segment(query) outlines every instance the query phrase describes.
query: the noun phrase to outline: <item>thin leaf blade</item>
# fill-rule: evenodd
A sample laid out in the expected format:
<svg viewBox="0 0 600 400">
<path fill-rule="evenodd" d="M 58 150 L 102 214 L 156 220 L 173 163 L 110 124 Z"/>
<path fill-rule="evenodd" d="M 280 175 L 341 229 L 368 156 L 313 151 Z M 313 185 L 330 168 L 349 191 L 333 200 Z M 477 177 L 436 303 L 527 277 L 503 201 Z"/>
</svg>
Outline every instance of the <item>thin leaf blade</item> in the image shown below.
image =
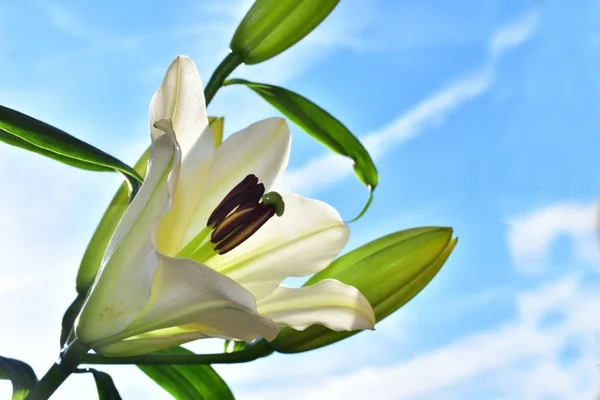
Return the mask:
<svg viewBox="0 0 600 400">
<path fill-rule="evenodd" d="M 234 396 L 225 382 L 210 365 L 137 365 L 141 370 L 176 399 L 181 400 L 195 399 L 200 400 L 234 400 Z M 192 354 L 194 353 L 182 347 L 177 347 L 164 351 L 156 352 L 156 354 Z"/>
<path fill-rule="evenodd" d="M 8 144 L 22 148 L 45 156 L 75 167 L 96 171 L 115 171 L 123 174 L 129 182 L 132 189 L 137 189 L 141 180 L 140 176 L 130 167 L 121 161 L 85 142 L 76 138 L 57 128 L 27 115 L 0 105 L 0 140 Z"/>
<path fill-rule="evenodd" d="M 310 135 L 337 154 L 350 158 L 354 163 L 354 171 L 359 180 L 372 192 L 378 184 L 378 173 L 374 163 L 369 153 L 359 140 L 338 120 L 322 108 L 308 99 L 296 93 L 284 88 L 269 84 L 253 82 L 241 79 L 233 79 L 225 81 L 224 85 L 232 85 L 237 84 L 244 85 L 252 90 Z M 372 200 L 371 194 L 367 203 L 355 220 L 361 217 L 366 211 Z"/>
<path fill-rule="evenodd" d="M 10 358 L 0 356 L 0 379 L 5 380 L 10 380 L 13 387 L 13 391 L 12 400 L 21 400 L 25 399 L 31 389 L 38 381 L 35 373 L 29 365 L 22 361 Z"/>
<path fill-rule="evenodd" d="M 72 337 L 74 323 L 82 307 L 86 297 L 86 293 L 82 293 L 78 295 L 65 312 L 61 324 L 60 347 L 62 349 Z"/>
<path fill-rule="evenodd" d="M 98 400 L 122 400 L 122 399 L 111 376 L 107 373 L 91 368 L 89 368 L 84 371 L 87 372 L 92 373 L 96 384 L 98 396 Z"/>
</svg>

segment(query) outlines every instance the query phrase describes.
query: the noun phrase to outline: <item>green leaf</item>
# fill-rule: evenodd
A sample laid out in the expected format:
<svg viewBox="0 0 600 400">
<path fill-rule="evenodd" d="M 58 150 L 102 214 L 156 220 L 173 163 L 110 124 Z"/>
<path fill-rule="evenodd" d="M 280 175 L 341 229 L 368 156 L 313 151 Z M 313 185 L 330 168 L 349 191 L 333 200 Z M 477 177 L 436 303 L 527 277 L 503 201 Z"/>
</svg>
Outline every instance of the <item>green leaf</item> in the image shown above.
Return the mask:
<svg viewBox="0 0 600 400">
<path fill-rule="evenodd" d="M 368 152 L 358 139 L 338 120 L 322 108 L 301 95 L 277 86 L 261 83 L 252 82 L 241 79 L 232 79 L 224 82 L 224 85 L 242 84 L 251 89 L 315 139 L 322 143 L 335 153 L 348 157 L 354 161 L 354 170 L 359 180 L 372 192 L 378 184 L 378 172 Z M 367 205 L 356 219 L 363 215 L 371 202 L 372 197 L 370 195 Z"/>
<path fill-rule="evenodd" d="M 234 397 L 226 383 L 210 365 L 138 365 L 141 370 L 175 398 L 179 400 L 186 400 L 190 399 L 201 400 L 233 400 Z M 155 354 L 193 354 L 193 352 L 181 347 L 176 347 L 168 350 L 152 353 Z"/>
<path fill-rule="evenodd" d="M 241 56 L 245 64 L 254 64 L 262 62 L 279 54 L 298 42 L 320 24 L 338 4 L 339 0 L 257 0 L 244 17 L 233 36 L 230 46 L 232 52 Z"/>
<path fill-rule="evenodd" d="M 373 307 L 377 323 L 403 306 L 427 286 L 444 264 L 456 245 L 457 239 L 452 239 L 452 228 L 424 227 L 402 231 L 383 237 L 365 245 L 337 259 L 325 269 L 306 282 L 305 286 L 314 284 L 324 279 L 332 278 L 359 289 Z M 359 332 L 334 332 L 322 326 L 313 326 L 303 331 L 296 331 L 290 328 L 284 328 L 270 345 L 275 350 L 285 353 L 293 353 L 306 351 L 325 346 L 353 335 Z"/>
<path fill-rule="evenodd" d="M 114 196 L 91 239 L 85 252 L 76 279 L 76 285 L 77 293 L 85 295 L 93 282 L 98 271 L 106 248 L 119 222 L 130 202 L 129 191 L 127 185 L 123 184 Z M 149 154 L 149 148 L 134 166 L 135 172 L 141 176 L 145 176 L 146 172 Z"/>
<path fill-rule="evenodd" d="M 122 399 L 117 389 L 111 376 L 107 373 L 91 368 L 87 368 L 76 372 L 81 373 L 91 373 L 93 376 L 96 384 L 98 395 L 98 400 L 120 400 Z"/>
<path fill-rule="evenodd" d="M 94 171 L 115 171 L 123 174 L 129 183 L 132 191 L 136 192 L 141 181 L 140 176 L 132 169 L 121 161 L 83 141 L 76 138 L 57 128 L 14 110 L 0 106 L 0 140 L 8 144 L 34 152 L 78 168 Z"/>
<path fill-rule="evenodd" d="M 82 307 L 86 297 L 86 293 L 78 294 L 76 298 L 68 308 L 63 316 L 61 327 L 60 344 L 61 349 L 66 345 L 71 336 L 73 329 L 74 323 Z"/>
<path fill-rule="evenodd" d="M 0 356 L 0 379 L 5 380 L 10 380 L 13 387 L 13 391 L 12 400 L 21 400 L 25 398 L 33 386 L 35 386 L 38 381 L 34 371 L 29 365 L 19 360 L 3 357 Z"/>
</svg>

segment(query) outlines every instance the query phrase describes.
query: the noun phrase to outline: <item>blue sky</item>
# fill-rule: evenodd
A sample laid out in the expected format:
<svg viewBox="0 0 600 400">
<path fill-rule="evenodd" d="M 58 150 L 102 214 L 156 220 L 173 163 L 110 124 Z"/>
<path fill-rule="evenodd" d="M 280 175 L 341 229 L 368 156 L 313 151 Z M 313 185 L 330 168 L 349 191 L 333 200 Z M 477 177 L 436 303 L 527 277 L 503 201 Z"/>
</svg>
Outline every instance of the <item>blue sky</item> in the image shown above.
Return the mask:
<svg viewBox="0 0 600 400">
<path fill-rule="evenodd" d="M 594 222 L 600 175 L 596 174 L 600 101 L 598 3 L 582 0 L 577 7 L 551 1 L 441 1 L 343 0 L 328 19 L 300 44 L 265 64 L 239 68 L 232 76 L 283 85 L 316 101 L 345 123 L 366 144 L 377 162 L 381 182 L 369 213 L 353 226 L 348 250 L 387 233 L 424 224 L 453 226 L 460 243 L 442 271 L 425 291 L 376 329 L 319 351 L 291 356 L 276 355 L 247 365 L 217 367 L 240 399 L 316 398 L 441 399 L 565 399 L 590 397 L 594 386 L 594 361 L 600 357 L 594 334 L 599 329 L 600 285 Z M 108 5 L 104 2 L 3 1 L 0 28 L 0 103 L 54 124 L 132 164 L 149 143 L 147 106 L 171 60 L 180 53 L 194 58 L 205 82 L 224 55 L 233 30 L 249 6 L 249 1 L 223 2 L 216 1 L 130 2 Z M 28 360 L 41 375 L 56 356 L 60 317 L 73 296 L 74 277 L 81 254 L 118 182 L 117 176 L 79 171 L 0 144 L 0 241 L 5 258 L 0 268 L 0 317 L 9 328 L 0 332 L 0 354 Z M 367 196 L 347 164 L 293 126 L 292 155 L 284 189 L 328 201 L 348 220 L 356 214 Z M 278 113 L 240 86 L 220 90 L 208 112 L 226 117 L 227 134 Z M 113 375 L 124 398 L 166 399 L 170 398 L 134 367 L 111 367 Z M 75 377 L 59 390 L 58 398 L 80 398 L 80 390 L 95 390 L 89 377 Z M 197 351 L 212 351 L 220 344 L 209 341 L 189 345 Z M 0 397 L 9 394 L 9 385 L 0 382 Z"/>
</svg>

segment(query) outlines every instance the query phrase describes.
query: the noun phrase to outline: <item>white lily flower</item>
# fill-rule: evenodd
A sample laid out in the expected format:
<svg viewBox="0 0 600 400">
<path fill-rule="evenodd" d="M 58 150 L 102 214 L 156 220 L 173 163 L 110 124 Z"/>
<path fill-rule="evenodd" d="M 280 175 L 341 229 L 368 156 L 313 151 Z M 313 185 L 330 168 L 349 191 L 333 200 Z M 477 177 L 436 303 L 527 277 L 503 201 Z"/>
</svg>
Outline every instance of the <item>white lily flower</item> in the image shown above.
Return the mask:
<svg viewBox="0 0 600 400">
<path fill-rule="evenodd" d="M 375 320 L 371 306 L 358 290 L 334 280 L 325 280 L 315 285 L 296 289 L 280 285 L 286 277 L 309 275 L 324 269 L 346 244 L 349 232 L 335 209 L 325 203 L 291 194 L 281 197 L 272 191 L 280 180 L 287 165 L 290 148 L 290 134 L 284 119 L 276 118 L 260 121 L 233 135 L 215 148 L 208 124 L 202 85 L 194 63 L 188 58 L 178 57 L 170 66 L 160 88 L 152 99 L 150 110 L 152 143 L 147 174 L 140 190 L 124 215 L 107 248 L 101 267 L 76 323 L 76 337 L 97 352 L 107 355 L 136 355 L 167 348 L 200 338 L 215 337 L 247 341 L 262 337 L 273 341 L 282 325 L 301 330 L 313 324 L 322 324 L 334 330 L 373 329 Z"/>
</svg>

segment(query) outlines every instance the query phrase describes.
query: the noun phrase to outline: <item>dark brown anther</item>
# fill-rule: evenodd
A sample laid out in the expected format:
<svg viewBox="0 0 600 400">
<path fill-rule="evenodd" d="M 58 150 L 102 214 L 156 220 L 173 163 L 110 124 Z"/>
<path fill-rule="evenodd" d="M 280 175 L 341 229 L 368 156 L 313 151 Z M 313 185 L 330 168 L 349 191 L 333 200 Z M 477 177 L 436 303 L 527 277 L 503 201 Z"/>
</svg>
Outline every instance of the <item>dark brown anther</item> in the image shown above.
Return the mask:
<svg viewBox="0 0 600 400">
<path fill-rule="evenodd" d="M 256 176 L 251 174 L 247 176 L 227 194 L 221 202 L 210 215 L 207 221 L 207 226 L 216 225 L 228 216 L 237 207 L 247 203 L 256 204 L 264 193 L 265 189 L 263 183 L 259 184 Z"/>
<path fill-rule="evenodd" d="M 265 195 L 265 188 L 263 184 L 258 182 L 258 178 L 254 175 L 248 175 L 228 193 L 211 214 L 206 225 L 213 228 L 210 239 L 211 243 L 216 244 L 214 250 L 221 255 L 233 249 L 251 236 L 259 229 L 275 214 L 279 215 L 283 214 L 283 201 L 280 195 L 275 192 L 270 192 Z"/>
<path fill-rule="evenodd" d="M 251 216 L 253 216 L 252 220 L 245 223 L 241 227 L 218 244 L 215 248 L 216 252 L 221 255 L 225 254 L 241 244 L 250 237 L 264 225 L 275 213 L 275 208 L 271 206 L 266 206 L 259 203 L 257 211 Z"/>
<path fill-rule="evenodd" d="M 249 220 L 254 218 L 256 214 L 260 214 L 260 204 L 255 204 L 240 210 L 237 210 L 232 214 L 220 222 L 211 233 L 211 243 L 217 243 L 224 239 Z"/>
</svg>

